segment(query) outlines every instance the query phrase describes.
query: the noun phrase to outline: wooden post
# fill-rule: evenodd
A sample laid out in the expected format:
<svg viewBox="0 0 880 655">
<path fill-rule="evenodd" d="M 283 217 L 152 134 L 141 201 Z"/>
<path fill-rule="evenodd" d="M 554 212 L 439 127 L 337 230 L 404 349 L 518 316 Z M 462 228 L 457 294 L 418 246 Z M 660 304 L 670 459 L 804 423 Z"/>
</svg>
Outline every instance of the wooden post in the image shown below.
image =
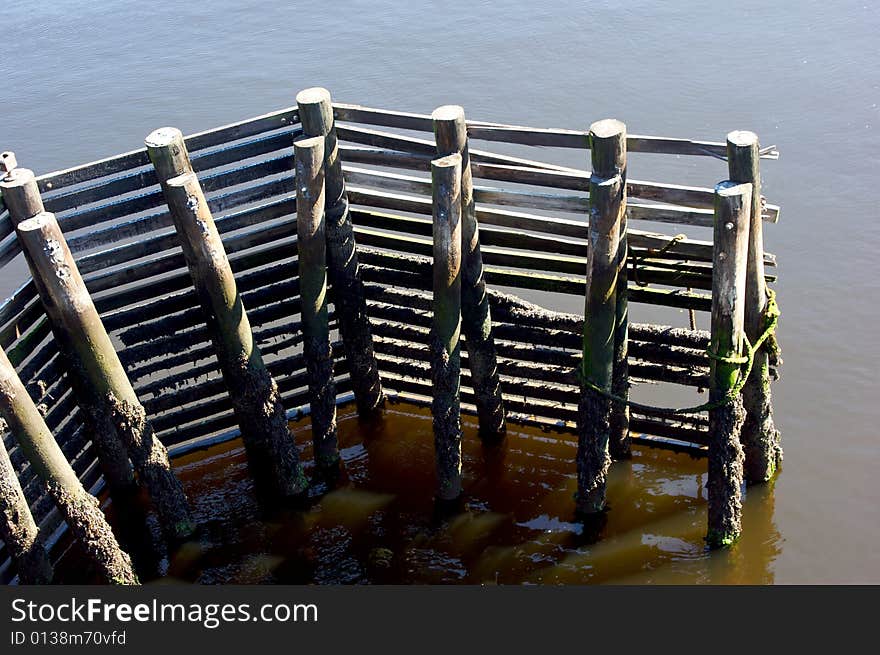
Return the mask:
<svg viewBox="0 0 880 655">
<path fill-rule="evenodd" d="M 499 376 L 489 303 L 484 277 L 478 224 L 476 218 L 472 176 L 469 157 L 464 109 L 456 104 L 437 108 L 432 115 L 438 155 L 443 156 L 457 153 L 461 155 L 461 201 L 462 265 L 461 298 L 462 330 L 464 334 L 478 415 L 480 436 L 485 440 L 495 441 L 505 433 L 505 412 Z"/>
<path fill-rule="evenodd" d="M 301 91 L 296 97 L 299 115 L 304 135 L 308 137 L 324 137 L 325 207 L 325 228 L 327 244 L 328 275 L 344 350 L 349 367 L 353 390 L 359 414 L 364 417 L 374 413 L 384 404 L 384 395 L 374 350 L 353 230 L 345 188 L 329 91 L 322 88 L 311 88 Z"/>
<path fill-rule="evenodd" d="M 19 481 L 4 444 L 0 443 L 0 536 L 17 568 L 20 582 L 24 584 L 51 584 L 54 571 Z"/>
<path fill-rule="evenodd" d="M 110 423 L 95 423 L 100 418 L 87 411 L 92 401 L 87 382 L 76 374 L 69 374 L 76 369 L 68 354 L 73 352 L 72 345 L 67 342 L 65 332 L 57 327 L 57 321 L 50 321 L 53 333 L 61 358 L 65 365 L 72 389 L 83 412 L 85 426 L 95 447 L 97 457 L 111 494 L 117 499 L 128 497 L 136 488 L 134 473 L 127 451 Z M 34 174 L 30 169 L 15 168 L 0 183 L 0 187 L 12 221 L 16 227 L 22 222 L 43 212 L 44 208 Z M 41 298 L 46 297 L 46 293 L 31 261 L 29 255 L 25 250 L 24 254 L 30 268 L 35 286 Z"/>
<path fill-rule="evenodd" d="M 623 182 L 622 196 L 619 210 L 620 220 L 617 261 L 616 312 L 613 371 L 611 390 L 614 395 L 628 399 L 629 391 L 628 350 L 628 276 L 627 272 L 628 250 L 626 208 L 626 125 L 618 120 L 606 119 L 592 124 L 590 130 L 592 172 L 602 178 L 620 175 Z M 626 459 L 631 457 L 631 441 L 629 431 L 629 408 L 625 403 L 615 402 L 611 408 L 611 426 L 608 451 L 613 459 Z"/>
<path fill-rule="evenodd" d="M 223 376 L 249 457 L 260 480 L 266 471 L 277 494 L 289 497 L 302 495 L 308 487 L 276 384 L 266 368 L 260 350 L 253 337 L 252 330 L 221 240 L 196 175 L 189 172 L 164 181 L 164 193 L 217 354 Z"/>
<path fill-rule="evenodd" d="M 29 395 L 6 354 L 0 348 L 0 413 L 42 483 L 47 493 L 51 496 L 74 536 L 78 539 L 94 564 L 109 583 L 126 585 L 139 584 L 129 556 L 120 547 L 95 498 L 85 490 L 52 435 L 37 407 Z M 4 449 L 0 459 L 8 459 Z M 0 471 L 5 463 L 0 462 Z"/>
<path fill-rule="evenodd" d="M 620 175 L 604 178 L 593 173 L 590 182 L 590 208 L 588 274 L 585 308 L 582 371 L 582 386 L 578 414 L 578 445 L 577 460 L 578 488 L 576 506 L 577 512 L 582 515 L 597 514 L 605 509 L 607 475 L 610 464 L 609 446 L 611 423 L 612 401 L 596 391 L 593 386 L 607 393 L 611 393 L 613 378 L 616 317 L 616 293 L 618 262 L 618 241 L 624 184 Z"/>
<path fill-rule="evenodd" d="M 732 181 L 753 184 L 750 215 L 748 258 L 745 297 L 745 332 L 751 343 L 755 343 L 764 329 L 764 315 L 767 305 L 767 291 L 764 268 L 763 232 L 759 145 L 758 138 L 752 131 L 733 131 L 727 137 L 729 176 Z M 765 482 L 772 478 L 782 461 L 782 452 L 779 433 L 775 426 L 772 411 L 769 368 L 767 351 L 763 346 L 757 350 L 750 376 L 743 390 L 743 400 L 746 416 L 742 431 L 742 438 L 745 454 L 745 477 L 748 484 Z"/>
<path fill-rule="evenodd" d="M 430 341 L 433 393 L 432 407 L 436 465 L 438 477 L 438 500 L 453 501 L 461 495 L 461 470 L 460 375 L 461 281 L 461 168 L 462 158 L 458 153 L 432 161 L 433 237 L 433 322 Z"/>
<path fill-rule="evenodd" d="M 725 181 L 715 187 L 715 205 L 711 327 L 710 402 L 719 402 L 727 397 L 739 378 L 742 365 L 734 360 L 743 354 L 743 333 L 745 302 L 745 292 L 752 185 Z M 710 411 L 708 481 L 708 525 L 707 542 L 712 549 L 732 544 L 741 533 L 741 486 L 743 479 L 743 451 L 740 441 L 740 431 L 745 417 L 741 396 Z"/>
<path fill-rule="evenodd" d="M 324 207 L 324 138 L 311 137 L 295 141 L 297 239 L 305 357 L 310 394 L 310 415 L 316 462 L 319 467 L 332 469 L 339 465 L 336 417 L 336 392 L 333 374 L 333 362 L 327 303 L 327 279 Z"/>
<path fill-rule="evenodd" d="M 64 334 L 64 343 L 71 347 L 69 354 L 76 375 L 80 376 L 89 395 L 87 410 L 94 418 L 95 425 L 110 425 L 127 449 L 129 457 L 147 489 L 167 533 L 174 539 L 181 539 L 191 535 L 195 528 L 182 486 L 172 472 L 165 448 L 155 435 L 144 409 L 134 391 L 79 272 L 54 214 L 44 212 L 17 225 L 18 238 L 24 251 L 29 254 L 34 278 L 41 281 L 39 288 L 44 307 L 56 330 Z"/>
</svg>

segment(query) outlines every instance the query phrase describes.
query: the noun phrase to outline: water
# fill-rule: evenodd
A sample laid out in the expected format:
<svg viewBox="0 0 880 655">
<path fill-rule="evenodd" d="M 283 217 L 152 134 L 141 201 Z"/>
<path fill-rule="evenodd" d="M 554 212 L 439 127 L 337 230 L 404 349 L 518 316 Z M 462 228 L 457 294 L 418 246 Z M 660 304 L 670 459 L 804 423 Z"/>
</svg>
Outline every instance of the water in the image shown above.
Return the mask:
<svg viewBox="0 0 880 655">
<path fill-rule="evenodd" d="M 703 568 L 678 567 L 677 581 L 880 582 L 880 484 L 874 474 L 880 464 L 876 401 L 878 352 L 874 339 L 880 292 L 873 261 L 880 242 L 880 218 L 872 192 L 880 157 L 880 66 L 876 45 L 880 6 L 864 2 L 636 2 L 549 3 L 451 1 L 439 6 L 423 2 L 235 2 L 189 3 L 59 0 L 39 3 L 8 2 L 0 6 L 4 50 L 0 62 L 0 149 L 14 149 L 22 162 L 41 173 L 139 147 L 150 130 L 170 123 L 189 133 L 292 104 L 297 90 L 314 84 L 329 87 L 337 100 L 426 113 L 441 103 L 462 103 L 471 118 L 584 129 L 593 120 L 611 115 L 625 121 L 631 132 L 719 140 L 731 129 L 751 129 L 783 152 L 780 161 L 764 164 L 765 194 L 783 208 L 780 224 L 765 229 L 766 247 L 779 255 L 785 378 L 774 387 L 775 410 L 786 452 L 784 470 L 772 492 L 750 491 L 745 511 L 760 548 L 741 545 L 739 554 L 697 558 Z M 631 177 L 710 185 L 726 176 L 724 163 L 702 157 L 661 164 L 650 156 L 632 157 Z M 676 462 L 643 450 L 633 465 L 677 467 Z M 640 553 L 622 548 L 619 561 Z"/>
</svg>

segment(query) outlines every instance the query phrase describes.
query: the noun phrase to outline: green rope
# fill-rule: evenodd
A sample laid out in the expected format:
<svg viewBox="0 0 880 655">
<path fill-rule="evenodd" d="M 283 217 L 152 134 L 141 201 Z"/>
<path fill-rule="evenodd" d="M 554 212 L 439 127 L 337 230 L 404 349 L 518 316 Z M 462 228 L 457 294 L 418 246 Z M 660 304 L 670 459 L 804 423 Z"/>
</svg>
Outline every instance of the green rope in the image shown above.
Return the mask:
<svg viewBox="0 0 880 655">
<path fill-rule="evenodd" d="M 730 404 L 739 396 L 749 377 L 753 366 L 755 354 L 775 332 L 781 314 L 776 301 L 775 291 L 767 289 L 768 300 L 764 315 L 764 330 L 755 343 L 751 344 L 746 335 L 743 334 L 745 355 L 722 356 L 712 351 L 710 347 L 706 349 L 707 356 L 717 361 L 729 364 L 740 365 L 740 377 L 723 398 L 713 402 L 706 402 L 695 406 L 680 408 L 672 408 L 655 406 L 639 403 L 606 391 L 585 378 L 582 371 L 579 371 L 582 384 L 597 394 L 614 402 L 639 410 L 674 415 L 696 413 L 717 409 Z"/>
<path fill-rule="evenodd" d="M 678 243 L 688 238 L 685 234 L 677 234 L 671 238 L 663 247 L 658 250 L 650 249 L 643 255 L 633 255 L 631 259 L 632 279 L 639 287 L 646 287 L 649 283 L 639 280 L 639 264 L 647 257 L 657 257 L 669 251 Z"/>
</svg>

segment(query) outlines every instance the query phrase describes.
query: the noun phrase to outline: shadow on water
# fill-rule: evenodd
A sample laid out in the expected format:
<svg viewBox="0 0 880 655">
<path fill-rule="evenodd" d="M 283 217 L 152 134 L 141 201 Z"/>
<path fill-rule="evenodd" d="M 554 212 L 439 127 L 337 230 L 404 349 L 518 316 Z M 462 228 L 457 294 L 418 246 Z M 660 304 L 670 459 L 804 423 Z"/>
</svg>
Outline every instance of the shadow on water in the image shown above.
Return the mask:
<svg viewBox="0 0 880 655">
<path fill-rule="evenodd" d="M 744 504 L 744 538 L 729 551 L 708 554 L 702 542 L 706 527 L 705 460 L 646 448 L 636 448 L 633 459 L 613 465 L 609 481 L 610 511 L 588 526 L 574 517 L 575 437 L 511 424 L 504 444 L 486 447 L 477 439 L 475 419 L 465 418 L 464 460 L 465 498 L 455 511 L 438 512 L 434 502 L 433 438 L 428 410 L 405 404 L 395 404 L 375 423 L 360 422 L 349 407 L 341 408 L 339 426 L 344 469 L 338 479 L 317 484 L 306 507 L 269 507 L 257 501 L 241 442 L 237 440 L 178 458 L 174 463 L 192 503 L 200 527 L 197 538 L 178 547 L 160 576 L 153 561 L 143 558 L 142 578 L 160 583 L 372 583 L 569 584 L 592 583 L 772 583 L 781 538 L 774 522 L 773 487 L 749 489 Z M 291 425 L 306 462 L 311 461 L 309 419 Z M 78 556 L 72 547 L 61 563 L 70 582 L 77 582 Z M 110 514 L 118 527 L 119 511 Z"/>
</svg>

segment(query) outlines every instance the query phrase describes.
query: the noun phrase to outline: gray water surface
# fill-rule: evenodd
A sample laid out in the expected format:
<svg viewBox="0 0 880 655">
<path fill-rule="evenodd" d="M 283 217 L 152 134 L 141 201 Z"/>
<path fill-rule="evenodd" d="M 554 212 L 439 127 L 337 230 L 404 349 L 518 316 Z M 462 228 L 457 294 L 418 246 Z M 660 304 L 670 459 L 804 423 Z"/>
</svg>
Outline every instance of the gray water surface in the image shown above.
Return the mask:
<svg viewBox="0 0 880 655">
<path fill-rule="evenodd" d="M 784 379 L 774 387 L 776 419 L 784 437 L 785 467 L 775 487 L 775 522 L 781 549 L 771 567 L 776 583 L 880 581 L 880 503 L 876 338 L 880 284 L 875 265 L 880 241 L 880 215 L 874 189 L 880 170 L 880 60 L 878 54 L 880 4 L 842 1 L 695 1 L 575 2 L 388 1 L 206 2 L 39 0 L 0 3 L 0 149 L 15 150 L 21 163 L 42 173 L 140 147 L 144 136 L 155 127 L 172 124 L 189 133 L 294 104 L 295 91 L 313 85 L 327 86 L 338 101 L 427 113 L 440 104 L 462 104 L 471 118 L 532 125 L 585 129 L 592 121 L 609 116 L 626 121 L 630 132 L 722 141 L 730 129 L 750 129 L 782 152 L 781 160 L 764 164 L 765 194 L 782 208 L 781 223 L 765 228 L 767 248 L 779 255 Z M 711 185 L 725 177 L 725 163 L 707 158 L 689 158 L 666 165 L 645 156 L 632 159 L 632 178 Z"/>
</svg>

